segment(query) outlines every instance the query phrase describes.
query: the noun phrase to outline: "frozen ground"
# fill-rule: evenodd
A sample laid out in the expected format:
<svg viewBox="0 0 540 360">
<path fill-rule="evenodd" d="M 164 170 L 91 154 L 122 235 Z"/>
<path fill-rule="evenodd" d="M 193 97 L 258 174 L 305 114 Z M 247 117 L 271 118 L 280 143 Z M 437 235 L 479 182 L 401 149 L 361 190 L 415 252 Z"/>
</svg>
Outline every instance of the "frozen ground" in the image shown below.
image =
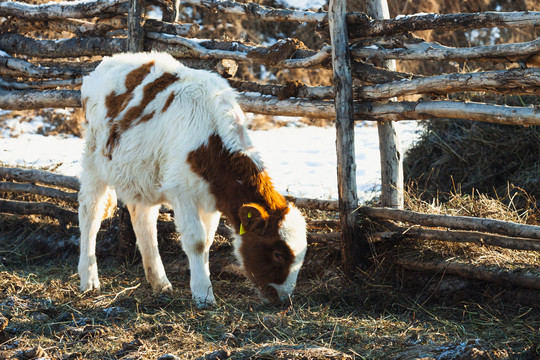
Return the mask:
<svg viewBox="0 0 540 360">
<path fill-rule="evenodd" d="M 336 155 L 335 146 L 335 127 L 299 127 L 292 121 L 289 126 L 262 131 L 250 131 L 250 135 L 256 147 L 260 152 L 279 191 L 293 196 L 326 199 L 337 199 Z M 13 119 L 3 121 L 0 133 L 0 163 L 11 166 L 23 166 L 48 169 L 67 175 L 78 176 L 80 171 L 80 160 L 83 143 L 82 139 L 72 136 L 45 136 L 38 134 L 40 127 L 48 125 L 38 116 L 30 122 L 23 122 Z M 369 123 L 355 126 L 356 159 L 359 200 L 366 201 L 377 195 L 380 187 L 380 170 L 377 128 Z M 407 148 L 417 137 L 418 125 L 414 122 L 398 123 L 402 144 Z"/>
</svg>

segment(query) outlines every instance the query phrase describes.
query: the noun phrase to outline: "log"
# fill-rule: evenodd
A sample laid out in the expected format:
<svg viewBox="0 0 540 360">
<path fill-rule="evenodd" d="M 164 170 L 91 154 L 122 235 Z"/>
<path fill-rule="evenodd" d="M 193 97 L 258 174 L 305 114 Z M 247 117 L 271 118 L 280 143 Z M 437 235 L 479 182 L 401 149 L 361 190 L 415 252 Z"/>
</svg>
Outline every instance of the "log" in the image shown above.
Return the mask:
<svg viewBox="0 0 540 360">
<path fill-rule="evenodd" d="M 158 51 L 165 51 L 179 58 L 193 57 L 201 59 L 231 59 L 236 61 L 251 62 L 261 62 L 250 56 L 249 53 L 256 53 L 268 51 L 269 47 L 257 47 L 240 44 L 236 42 L 232 42 L 204 41 L 200 42 L 181 37 L 149 31 L 146 33 L 147 39 L 146 47 L 151 50 Z M 274 67 L 297 68 L 318 66 L 329 60 L 331 54 L 331 50 L 330 46 L 325 46 L 318 52 L 308 50 L 298 51 L 294 54 L 293 58 L 284 60 L 268 66 Z"/>
<path fill-rule="evenodd" d="M 378 100 L 407 95 L 432 93 L 433 94 L 444 94 L 461 91 L 486 91 L 498 93 L 513 94 L 532 94 L 536 95 L 540 94 L 540 69 L 516 69 L 473 73 L 457 73 L 426 77 L 408 80 L 397 81 L 390 83 L 364 86 L 356 88 L 354 93 L 355 99 L 368 100 Z"/>
<path fill-rule="evenodd" d="M 438 119 L 466 119 L 493 123 L 515 125 L 540 125 L 540 113 L 536 107 L 515 107 L 457 101 L 430 101 L 416 102 L 405 101 L 401 102 L 387 103 L 354 102 L 354 119 L 359 120 L 390 120 L 394 121 L 405 120 Z M 249 94 L 242 94 L 238 96 L 238 101 L 244 111 L 267 115 L 286 116 L 297 116 L 327 119 L 332 119 L 336 116 L 332 102 L 319 100 L 286 99 L 280 100 L 274 97 Z M 21 91 L 7 91 L 0 89 L 0 108 L 8 110 L 16 110 L 33 109 L 49 107 L 80 107 L 80 92 L 76 90 L 59 90 L 37 91 L 33 90 Z"/>
<path fill-rule="evenodd" d="M 338 211 L 339 209 L 338 201 L 334 200 L 324 200 L 304 198 L 295 198 L 290 196 L 286 196 L 287 200 L 295 204 L 296 207 L 300 208 L 309 209 L 313 210 L 313 209 L 325 211 Z"/>
<path fill-rule="evenodd" d="M 360 207 L 360 212 L 371 218 L 376 219 L 390 220 L 409 223 L 432 227 L 444 227 L 453 229 L 468 230 L 500 234 L 509 236 L 536 239 L 540 239 L 540 226 L 521 224 L 505 221 L 484 218 L 480 218 L 465 216 L 457 216 L 430 214 L 425 214 L 408 210 L 402 210 L 386 208 L 364 207 Z"/>
<path fill-rule="evenodd" d="M 10 74 L 15 74 L 32 78 L 38 78 L 42 79 L 51 77 L 56 78 L 69 78 L 78 77 L 87 73 L 87 65 L 85 62 L 84 67 L 76 66 L 65 67 L 67 66 L 55 67 L 39 66 L 27 61 L 20 59 L 7 56 L 0 56 L 0 74 L 4 75 L 9 74 L 4 71 L 9 70 L 15 72 Z M 95 62 L 88 65 L 93 68 L 98 65 Z"/>
<path fill-rule="evenodd" d="M 9 2 L 0 2 L 0 17 L 15 17 L 33 20 L 45 20 L 58 19 L 75 18 L 99 16 L 117 6 L 127 2 L 127 0 L 95 0 L 93 1 L 78 1 L 70 3 L 65 2 L 57 3 L 50 2 L 38 5 L 32 5 L 15 1 Z"/>
<path fill-rule="evenodd" d="M 351 275 L 354 271 L 366 258 L 365 248 L 367 244 L 357 241 L 359 231 L 355 211 L 358 207 L 355 154 L 352 85 L 351 63 L 348 43 L 346 17 L 346 0 L 329 0 L 329 24 L 332 47 L 333 82 L 335 89 L 335 113 L 337 168 L 338 188 L 342 246 L 342 261 L 345 272 Z"/>
<path fill-rule="evenodd" d="M 364 59 L 366 58 L 382 60 L 394 59 L 405 60 L 413 60 L 462 61 L 524 61 L 531 56 L 536 55 L 540 50 L 540 38 L 532 41 L 520 43 L 460 48 L 449 47 L 434 43 L 418 42 L 407 44 L 405 48 L 397 48 L 391 49 L 367 47 L 355 48 L 351 48 L 351 57 L 358 59 Z"/>
<path fill-rule="evenodd" d="M 144 51 L 144 37 L 145 35 L 143 27 L 144 20 L 142 15 L 143 11 L 143 4 L 142 0 L 129 0 L 130 4 L 128 12 L 127 21 L 128 34 L 127 45 L 127 51 L 134 53 L 140 52 Z"/>
<path fill-rule="evenodd" d="M 0 212 L 5 213 L 21 215 L 37 215 L 46 216 L 58 219 L 60 223 L 64 228 L 66 223 L 78 224 L 78 215 L 77 213 L 52 204 L 20 201 L 0 199 Z"/>
<path fill-rule="evenodd" d="M 296 98 L 319 99 L 332 99 L 335 95 L 333 86 L 309 86 L 303 83 L 296 81 L 289 81 L 284 85 L 270 85 L 247 81 L 232 79 L 228 81 L 232 87 L 242 92 L 255 92 L 260 93 L 263 95 L 269 95 L 277 97 L 280 100 L 293 97 Z"/>
<path fill-rule="evenodd" d="M 352 71 L 353 77 L 362 81 L 374 84 L 386 83 L 396 81 L 415 79 L 424 77 L 421 75 L 417 75 L 408 73 L 393 71 L 384 68 L 378 67 L 372 64 L 368 64 L 362 61 L 354 60 L 352 63 Z"/>
<path fill-rule="evenodd" d="M 414 102 L 405 101 L 390 103 L 355 102 L 354 109 L 354 118 L 358 120 L 390 120 L 395 121 L 399 120 L 444 119 L 466 119 L 493 123 L 517 125 L 540 125 L 540 112 L 534 107 L 515 107 L 456 101 L 432 101 Z M 238 100 L 244 111 L 268 115 L 291 116 L 298 116 L 331 119 L 335 116 L 331 103 L 324 101 L 293 99 L 278 100 L 277 98 L 256 96 L 249 94 L 242 94 Z"/>
<path fill-rule="evenodd" d="M 515 273 L 503 270 L 499 270 L 495 271 L 482 269 L 472 265 L 453 263 L 443 261 L 421 262 L 402 258 L 396 261 L 399 265 L 409 270 L 418 271 L 425 271 L 459 276 L 472 279 L 496 283 L 503 285 L 509 285 L 534 289 L 540 289 L 540 277 L 531 274 Z"/>
<path fill-rule="evenodd" d="M 0 182 L 0 192 L 23 193 L 27 193 L 39 195 L 62 200 L 72 202 L 78 202 L 78 193 L 71 192 L 67 192 L 57 189 L 46 187 L 41 186 L 31 183 L 20 183 L 4 182 Z"/>
<path fill-rule="evenodd" d="M 127 48 L 127 40 L 124 38 L 111 38 L 99 37 L 77 38 L 50 40 L 40 40 L 34 39 L 18 34 L 9 33 L 7 34 L 0 34 L 0 42 L 2 45 L 2 50 L 6 52 L 35 57 L 61 58 L 68 57 L 93 56 L 101 55 L 102 56 L 109 56 L 115 53 L 125 52 Z"/>
<path fill-rule="evenodd" d="M 11 21 L 0 24 L 0 30 L 10 31 L 13 29 L 19 32 L 40 30 L 54 30 L 60 32 L 62 31 L 69 32 L 78 36 L 106 36 L 110 31 L 127 30 L 127 16 L 116 16 L 111 18 L 98 19 L 94 22 L 81 19 L 67 19 L 32 21 L 19 18 L 11 19 Z M 145 31 L 150 31 L 188 37 L 194 37 L 200 31 L 200 26 L 196 24 L 178 24 L 152 19 L 146 19 L 144 25 Z"/>
<path fill-rule="evenodd" d="M 267 7 L 253 3 L 244 4 L 228 1 L 206 0 L 182 0 L 182 4 L 190 4 L 206 8 L 214 12 L 222 12 L 228 14 L 252 16 L 265 21 L 288 21 L 311 22 L 325 22 L 327 19 L 327 14 L 323 12 L 303 11 L 298 10 L 278 9 Z"/>
<path fill-rule="evenodd" d="M 62 175 L 46 171 L 33 169 L 28 169 L 5 167 L 0 167 L 0 177 L 6 180 L 22 182 L 39 183 L 58 187 L 62 187 L 73 190 L 79 191 L 80 185 L 78 178 L 70 176 Z"/>
<path fill-rule="evenodd" d="M 59 80 L 54 80 L 32 81 L 19 82 L 13 79 L 0 78 L 0 87 L 7 89 L 21 90 L 34 89 L 55 89 L 59 87 L 76 87 L 82 85 L 82 78 Z"/>
<path fill-rule="evenodd" d="M 414 227 L 406 227 L 392 226 L 390 231 L 375 236 L 382 239 L 388 239 L 413 238 L 425 240 L 433 240 L 450 242 L 473 243 L 483 245 L 496 246 L 509 249 L 531 251 L 540 251 L 540 240 L 525 238 L 511 237 L 471 231 L 454 231 L 429 229 Z"/>
<path fill-rule="evenodd" d="M 396 208 L 403 208 L 404 204 L 403 185 L 403 158 L 397 130 L 397 125 L 391 121 L 386 120 L 377 122 L 381 170 L 381 205 Z M 367 0 L 367 9 L 368 15 L 375 19 L 382 19 L 389 18 L 389 12 L 388 5 L 386 0 Z M 395 72 L 396 66 L 395 60 L 386 60 L 381 66 Z"/>
<path fill-rule="evenodd" d="M 43 91 L 29 90 L 17 90 L 7 91 L 0 88 L 0 108 L 7 110 L 17 110 L 30 109 L 49 108 L 54 107 L 58 108 L 69 107 L 80 107 L 80 91 L 74 90 L 47 90 Z"/>
<path fill-rule="evenodd" d="M 540 26 L 540 12 L 527 11 L 525 12 L 491 12 L 460 14 L 428 14 L 402 15 L 392 19 L 378 19 L 372 20 L 362 15 L 358 16 L 352 14 L 348 17 L 350 38 L 386 36 L 401 33 L 405 33 L 413 31 L 432 30 L 436 29 L 437 31 L 450 30 L 468 30 L 478 28 L 500 27 L 505 28 L 513 28 L 536 27 Z"/>
<path fill-rule="evenodd" d="M 108 32 L 127 28 L 127 21 L 125 16 L 117 16 L 112 18 L 97 19 L 96 22 L 80 19 L 70 19 L 40 20 L 29 20 L 22 18 L 13 18 L 0 25 L 0 31 L 7 32 L 13 32 L 24 33 L 39 30 L 52 30 L 58 32 L 68 32 L 80 36 L 105 36 Z"/>
</svg>

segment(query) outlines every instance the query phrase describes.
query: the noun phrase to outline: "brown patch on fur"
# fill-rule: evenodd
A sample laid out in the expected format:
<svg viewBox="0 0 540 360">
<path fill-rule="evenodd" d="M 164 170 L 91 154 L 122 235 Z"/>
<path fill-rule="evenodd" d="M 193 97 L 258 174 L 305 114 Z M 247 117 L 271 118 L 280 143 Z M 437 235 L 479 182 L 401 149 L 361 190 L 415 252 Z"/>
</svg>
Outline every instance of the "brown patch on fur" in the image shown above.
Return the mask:
<svg viewBox="0 0 540 360">
<path fill-rule="evenodd" d="M 195 246 L 195 250 L 197 254 L 203 254 L 205 249 L 205 243 L 200 242 L 202 243 L 197 243 Z"/>
<path fill-rule="evenodd" d="M 118 94 L 114 91 L 109 94 L 106 98 L 107 117 L 114 120 L 122 110 L 123 111 L 131 99 L 134 90 L 144 79 L 149 73 L 151 69 L 154 65 L 155 61 L 151 61 L 135 69 L 128 73 L 125 80 L 126 93 Z"/>
<path fill-rule="evenodd" d="M 147 114 L 140 118 L 139 123 L 147 122 L 148 121 L 154 117 L 155 112 L 153 110 L 152 112 Z"/>
<path fill-rule="evenodd" d="M 82 98 L 81 102 L 83 111 L 86 112 L 86 107 L 88 100 L 87 96 L 86 98 L 85 96 L 84 98 Z"/>
<path fill-rule="evenodd" d="M 161 112 L 164 113 L 169 107 L 174 99 L 175 95 L 172 91 L 168 98 Z"/>
<path fill-rule="evenodd" d="M 124 131 L 130 128 L 137 118 L 139 118 L 150 102 L 154 100 L 157 95 L 168 87 L 176 82 L 178 78 L 175 74 L 167 73 L 163 73 L 160 77 L 149 83 L 144 86 L 143 93 L 143 97 L 140 104 L 136 106 L 129 108 L 120 122 L 120 127 L 122 131 Z"/>
<path fill-rule="evenodd" d="M 242 205 L 249 203 L 255 203 L 265 208 L 269 215 L 269 225 L 276 233 L 279 222 L 288 211 L 287 203 L 284 197 L 275 190 L 270 177 L 264 169 L 259 169 L 252 159 L 243 154 L 230 152 L 225 146 L 219 135 L 215 134 L 208 139 L 208 143 L 189 153 L 187 160 L 194 172 L 206 180 L 210 186 L 210 190 L 216 199 L 217 209 L 225 215 L 238 232 L 240 227 L 239 211 Z"/>
<path fill-rule="evenodd" d="M 165 73 L 153 81 L 145 85 L 143 89 L 143 96 L 141 103 L 128 109 L 121 120 L 116 122 L 111 126 L 109 135 L 106 146 L 107 152 L 107 156 L 111 159 L 114 148 L 117 144 L 123 132 L 124 132 L 138 123 L 146 122 L 152 119 L 155 113 L 154 111 L 141 117 L 142 114 L 150 102 L 154 100 L 156 96 L 178 80 L 178 78 L 175 74 Z M 129 93 L 129 98 L 124 99 L 125 103 L 121 107 L 120 112 L 126 107 L 133 93 Z M 130 80 L 130 84 L 134 86 L 134 81 Z M 153 64 L 153 61 L 147 64 Z M 120 97 L 115 95 L 117 99 L 115 101 Z M 127 78 L 126 80 L 126 88 L 127 86 Z"/>
</svg>

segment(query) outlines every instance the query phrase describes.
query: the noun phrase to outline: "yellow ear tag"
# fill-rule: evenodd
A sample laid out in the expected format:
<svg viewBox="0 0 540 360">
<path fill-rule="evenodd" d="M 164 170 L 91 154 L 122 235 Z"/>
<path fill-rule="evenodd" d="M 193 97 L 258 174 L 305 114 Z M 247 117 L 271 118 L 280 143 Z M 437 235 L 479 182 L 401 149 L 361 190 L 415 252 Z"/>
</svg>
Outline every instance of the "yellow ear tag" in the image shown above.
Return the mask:
<svg viewBox="0 0 540 360">
<path fill-rule="evenodd" d="M 242 223 L 240 226 L 239 235 L 244 235 L 242 234 L 246 233 L 246 231 Z"/>
<path fill-rule="evenodd" d="M 248 212 L 248 216 L 247 214 L 248 218 L 252 218 L 252 216 L 251 212 Z"/>
</svg>

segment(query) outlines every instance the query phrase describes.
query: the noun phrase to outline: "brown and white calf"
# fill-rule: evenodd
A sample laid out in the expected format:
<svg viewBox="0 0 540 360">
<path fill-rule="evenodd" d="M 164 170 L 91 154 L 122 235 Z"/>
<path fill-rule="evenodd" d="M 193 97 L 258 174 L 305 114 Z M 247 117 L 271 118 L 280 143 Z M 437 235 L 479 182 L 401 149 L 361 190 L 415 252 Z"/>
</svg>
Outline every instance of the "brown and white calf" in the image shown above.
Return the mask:
<svg viewBox="0 0 540 360">
<path fill-rule="evenodd" d="M 235 93 L 224 79 L 210 72 L 185 67 L 169 55 L 161 53 L 142 53 L 138 54 L 121 54 L 105 59 L 83 82 L 81 93 L 88 123 L 82 166 L 79 215 L 81 233 L 79 271 L 81 290 L 100 289 L 95 252 L 97 233 L 108 202 L 115 194 L 128 206 L 147 278 L 155 292 L 171 289 L 158 251 L 156 223 L 161 203 L 169 203 L 174 210 L 176 227 L 181 234 L 182 246 L 189 260 L 192 296 L 199 305 L 210 304 L 215 301 L 209 274 L 209 252 L 221 213 L 231 222 L 235 231 L 235 253 L 247 276 L 259 291 L 263 300 L 286 299 L 292 292 L 307 249 L 305 220 L 298 210 L 276 191 L 258 154 L 254 151 L 244 125 L 244 115 L 235 99 Z"/>
</svg>

